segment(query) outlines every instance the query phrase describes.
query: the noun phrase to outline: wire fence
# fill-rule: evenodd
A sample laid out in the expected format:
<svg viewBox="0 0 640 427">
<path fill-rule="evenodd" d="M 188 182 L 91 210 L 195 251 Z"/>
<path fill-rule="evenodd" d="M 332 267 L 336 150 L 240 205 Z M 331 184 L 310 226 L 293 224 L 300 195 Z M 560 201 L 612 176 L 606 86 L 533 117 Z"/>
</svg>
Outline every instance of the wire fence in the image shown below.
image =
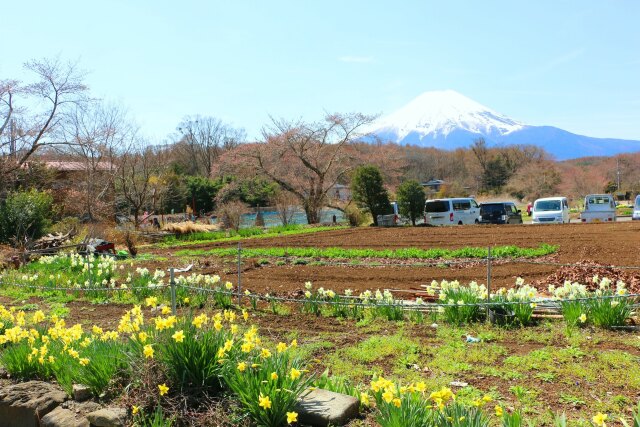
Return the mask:
<svg viewBox="0 0 640 427">
<path fill-rule="evenodd" d="M 398 266 L 428 267 L 482 265 L 486 265 L 486 279 L 487 297 L 485 301 L 470 303 L 455 303 L 426 301 L 421 303 L 416 303 L 417 297 L 426 295 L 426 291 L 411 289 L 384 289 L 396 293 L 411 293 L 413 298 L 394 298 L 390 301 L 386 299 L 379 300 L 350 295 L 341 295 L 337 298 L 314 298 L 312 303 L 325 306 L 342 306 L 367 308 L 374 307 L 388 307 L 411 311 L 423 311 L 428 312 L 445 309 L 449 307 L 474 307 L 485 308 L 524 305 L 535 306 L 535 311 L 539 313 L 560 312 L 564 303 L 614 299 L 627 301 L 632 310 L 640 309 L 640 293 L 626 293 L 622 295 L 599 295 L 577 298 L 563 299 L 544 297 L 536 297 L 528 300 L 500 301 L 491 300 L 493 265 L 515 263 L 559 267 L 572 267 L 589 270 L 594 269 L 640 270 L 640 266 L 598 264 L 568 263 L 549 261 L 538 261 L 529 259 L 497 257 L 492 254 L 492 247 L 487 247 L 487 257 L 457 260 L 441 259 L 426 262 L 411 260 L 401 263 L 373 263 L 365 264 L 335 261 L 322 265 L 349 266 L 382 267 L 391 265 Z M 14 283 L 0 282 L 5 285 L 42 291 L 109 293 L 132 291 L 169 291 L 171 300 L 172 311 L 176 313 L 177 301 L 177 291 L 182 288 L 188 292 L 212 294 L 236 298 L 239 306 L 246 300 L 298 304 L 306 304 L 311 301 L 300 292 L 300 296 L 284 296 L 243 292 L 243 249 L 241 243 L 238 243 L 236 264 L 237 274 L 237 283 L 232 290 L 194 286 L 177 282 L 175 274 L 185 271 L 183 269 L 169 268 L 170 278 L 168 284 L 149 286 L 103 286 L 75 287 L 54 285 L 50 286 L 13 282 Z M 86 253 L 86 263 L 89 264 L 91 254 Z M 88 275 L 91 282 L 91 267 Z"/>
</svg>

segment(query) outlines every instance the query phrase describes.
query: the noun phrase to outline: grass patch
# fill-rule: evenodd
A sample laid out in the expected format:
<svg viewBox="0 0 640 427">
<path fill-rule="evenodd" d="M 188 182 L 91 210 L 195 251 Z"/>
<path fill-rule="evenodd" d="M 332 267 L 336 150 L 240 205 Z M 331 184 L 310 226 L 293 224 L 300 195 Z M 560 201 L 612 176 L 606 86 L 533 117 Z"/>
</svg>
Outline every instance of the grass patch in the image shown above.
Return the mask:
<svg viewBox="0 0 640 427">
<path fill-rule="evenodd" d="M 242 250 L 242 257 L 285 257 L 308 258 L 355 259 L 372 258 L 395 259 L 441 259 L 464 258 L 482 258 L 487 256 L 487 248 L 479 248 L 467 247 L 459 249 L 449 249 L 435 248 L 429 249 L 409 248 L 381 250 L 369 249 L 351 249 L 336 247 L 325 248 L 303 247 L 294 247 L 282 248 L 272 247 L 270 248 L 250 248 Z M 536 248 L 523 248 L 515 246 L 504 246 L 492 248 L 492 256 L 498 258 L 527 258 L 538 257 L 551 254 L 557 251 L 557 246 L 543 244 Z M 236 248 L 216 248 L 208 250 L 185 250 L 177 251 L 175 255 L 180 256 L 194 256 L 205 255 L 223 257 L 238 253 Z"/>
<path fill-rule="evenodd" d="M 198 232 L 166 237 L 163 242 L 151 246 L 160 247 L 172 247 L 187 246 L 211 242 L 225 242 L 259 238 L 315 233 L 319 232 L 349 228 L 345 226 L 329 226 L 311 227 L 303 225 L 292 224 L 292 225 L 274 227 L 265 229 L 255 227 L 237 230 L 202 232 Z"/>
</svg>

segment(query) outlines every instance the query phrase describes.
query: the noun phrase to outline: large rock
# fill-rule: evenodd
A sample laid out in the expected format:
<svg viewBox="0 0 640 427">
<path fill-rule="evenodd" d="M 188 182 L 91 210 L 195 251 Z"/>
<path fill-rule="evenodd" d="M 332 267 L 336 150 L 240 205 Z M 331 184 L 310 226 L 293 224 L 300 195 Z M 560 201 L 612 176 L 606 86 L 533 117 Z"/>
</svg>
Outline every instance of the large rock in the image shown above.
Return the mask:
<svg viewBox="0 0 640 427">
<path fill-rule="evenodd" d="M 92 397 L 91 389 L 87 386 L 82 384 L 74 384 L 73 387 L 73 397 L 75 401 L 80 402 L 86 401 Z"/>
<path fill-rule="evenodd" d="M 39 424 L 39 420 L 67 399 L 67 394 L 58 387 L 52 384 L 39 381 L 30 381 L 27 382 L 15 384 L 4 387 L 0 390 L 0 427 L 37 427 Z"/>
<path fill-rule="evenodd" d="M 354 397 L 321 389 L 306 390 L 297 403 L 295 410 L 298 414 L 299 423 L 315 426 L 321 426 L 323 427 L 331 425 L 339 426 L 345 424 L 350 420 L 358 416 L 359 412 L 359 401 Z"/>
<path fill-rule="evenodd" d="M 127 409 L 116 407 L 111 407 L 109 408 L 104 408 L 88 414 L 86 415 L 92 426 L 101 427 L 123 427 L 127 425 Z"/>
<path fill-rule="evenodd" d="M 68 409 L 63 408 L 59 406 L 42 418 L 41 423 L 41 427 L 89 427 L 90 425 L 89 421 L 86 417 L 79 415 Z"/>
</svg>

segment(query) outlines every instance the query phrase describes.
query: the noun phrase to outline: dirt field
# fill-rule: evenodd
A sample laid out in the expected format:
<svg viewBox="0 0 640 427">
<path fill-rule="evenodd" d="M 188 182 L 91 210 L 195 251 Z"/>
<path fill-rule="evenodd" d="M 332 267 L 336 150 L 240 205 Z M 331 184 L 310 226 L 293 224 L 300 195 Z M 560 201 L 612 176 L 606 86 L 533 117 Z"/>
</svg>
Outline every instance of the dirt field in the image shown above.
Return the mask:
<svg viewBox="0 0 640 427">
<path fill-rule="evenodd" d="M 640 266 L 640 222 L 626 222 L 609 224 L 583 224 L 526 226 L 482 226 L 391 228 L 367 228 L 347 229 L 311 234 L 259 239 L 247 239 L 242 242 L 243 248 L 268 247 L 333 247 L 387 249 L 414 247 L 425 249 L 432 248 L 455 248 L 512 245 L 523 247 L 537 247 L 544 243 L 558 246 L 558 252 L 539 261 L 627 266 Z M 463 283 L 474 280 L 486 283 L 486 264 L 477 262 L 467 266 L 412 267 L 410 261 L 388 260 L 386 265 L 377 267 L 354 265 L 347 259 L 339 265 L 274 265 L 276 260 L 270 260 L 269 264 L 261 266 L 254 259 L 243 262 L 242 286 L 255 292 L 285 294 L 300 290 L 304 282 L 308 280 L 319 286 L 339 291 L 346 289 L 361 291 L 367 289 L 417 289 L 433 280 L 456 279 Z M 557 266 L 498 261 L 494 263 L 492 270 L 492 286 L 511 286 L 518 275 L 545 288 L 549 281 L 561 284 L 565 279 L 576 280 L 585 279 L 597 273 L 617 276 L 640 285 L 640 270 L 604 270 L 561 268 Z M 219 274 L 235 283 L 237 279 L 236 266 L 233 260 L 203 256 L 175 258 L 176 249 L 207 249 L 219 247 L 232 247 L 238 244 L 226 242 L 202 244 L 178 248 L 152 249 L 151 253 L 167 259 L 160 264 L 179 266 L 193 261 L 197 272 Z M 158 261 L 151 261 L 148 266 L 158 266 Z M 331 264 L 337 264 L 336 260 L 323 260 Z"/>
</svg>

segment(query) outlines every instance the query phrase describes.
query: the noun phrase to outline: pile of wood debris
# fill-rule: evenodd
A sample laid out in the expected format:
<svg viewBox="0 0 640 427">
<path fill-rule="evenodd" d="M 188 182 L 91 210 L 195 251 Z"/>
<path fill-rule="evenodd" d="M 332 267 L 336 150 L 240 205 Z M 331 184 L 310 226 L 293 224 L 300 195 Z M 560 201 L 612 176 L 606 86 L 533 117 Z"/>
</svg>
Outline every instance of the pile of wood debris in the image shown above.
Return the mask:
<svg viewBox="0 0 640 427">
<path fill-rule="evenodd" d="M 536 282 L 536 287 L 541 290 L 546 290 L 549 285 L 562 286 L 565 281 L 576 282 L 586 285 L 589 290 L 595 290 L 599 285 L 592 280 L 596 275 L 600 278 L 606 277 L 614 283 L 619 280 L 625 282 L 630 293 L 640 293 L 640 269 L 625 269 L 608 266 L 604 266 L 592 261 L 579 261 L 573 266 L 565 266 L 558 269 L 555 273 L 540 281 Z"/>
</svg>

